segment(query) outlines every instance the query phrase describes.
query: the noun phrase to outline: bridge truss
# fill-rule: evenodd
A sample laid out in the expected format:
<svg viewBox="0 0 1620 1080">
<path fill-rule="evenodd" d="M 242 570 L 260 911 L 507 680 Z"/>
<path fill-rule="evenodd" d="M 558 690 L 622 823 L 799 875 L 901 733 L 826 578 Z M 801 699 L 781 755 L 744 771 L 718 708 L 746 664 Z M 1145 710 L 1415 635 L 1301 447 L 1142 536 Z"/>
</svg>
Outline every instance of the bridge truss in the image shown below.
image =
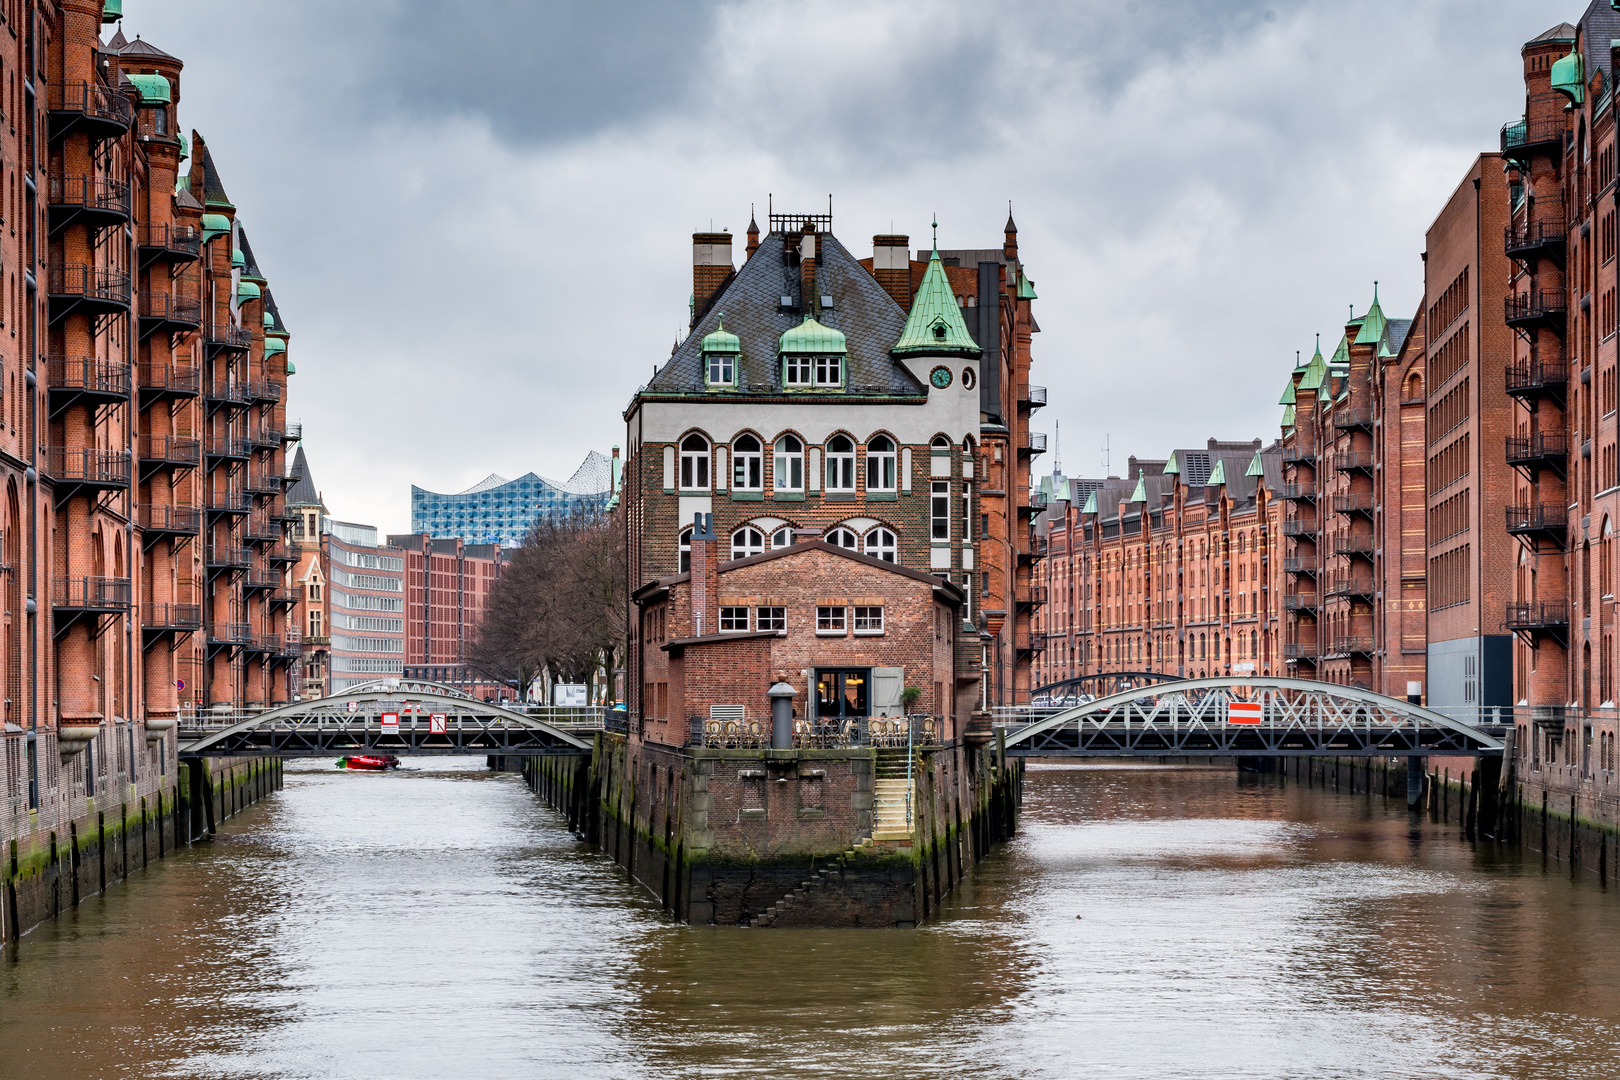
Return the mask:
<svg viewBox="0 0 1620 1080">
<path fill-rule="evenodd" d="M 483 701 L 439 684 L 387 680 L 357 685 L 342 693 L 306 702 L 297 702 L 248 716 L 216 719 L 204 713 L 181 724 L 179 753 L 183 756 L 337 757 L 351 754 L 548 756 L 590 754 L 592 735 Z"/>
<path fill-rule="evenodd" d="M 1361 689 L 1292 678 L 1222 677 L 1165 682 L 1120 692 L 1024 722 L 1004 724 L 1007 755 L 1024 757 L 1335 756 L 1360 757 L 1495 756 L 1503 754 L 1506 725 L 1470 725 L 1417 705 Z"/>
</svg>

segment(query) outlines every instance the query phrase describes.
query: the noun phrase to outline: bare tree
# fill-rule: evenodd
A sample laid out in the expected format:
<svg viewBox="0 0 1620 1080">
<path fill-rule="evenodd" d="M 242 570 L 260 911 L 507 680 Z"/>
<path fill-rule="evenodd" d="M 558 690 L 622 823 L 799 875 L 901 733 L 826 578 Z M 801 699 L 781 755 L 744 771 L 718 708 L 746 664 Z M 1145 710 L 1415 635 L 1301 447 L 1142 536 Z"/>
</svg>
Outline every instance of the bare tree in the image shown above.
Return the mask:
<svg viewBox="0 0 1620 1080">
<path fill-rule="evenodd" d="M 622 631 L 624 612 L 624 553 L 622 532 L 609 517 L 578 513 L 565 517 L 538 520 L 521 546 L 511 554 L 491 592 L 472 654 L 473 662 L 492 676 L 514 680 L 522 690 L 543 671 L 563 681 L 582 682 L 605 660 L 610 671 Z"/>
</svg>

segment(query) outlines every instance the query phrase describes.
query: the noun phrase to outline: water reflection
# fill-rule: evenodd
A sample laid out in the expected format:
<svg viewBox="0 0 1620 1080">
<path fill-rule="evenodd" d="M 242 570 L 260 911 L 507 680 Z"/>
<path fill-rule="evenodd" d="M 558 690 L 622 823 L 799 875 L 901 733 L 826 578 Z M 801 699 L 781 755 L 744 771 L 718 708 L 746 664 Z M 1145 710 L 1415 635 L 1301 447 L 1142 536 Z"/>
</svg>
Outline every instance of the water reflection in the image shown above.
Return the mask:
<svg viewBox="0 0 1620 1080">
<path fill-rule="evenodd" d="M 1403 805 L 1210 770 L 1075 768 L 1031 770 L 1022 835 L 978 869 L 934 922 L 917 931 L 746 930 L 674 926 L 607 861 L 579 845 L 515 779 L 483 773 L 480 762 L 427 760 L 395 774 L 348 774 L 315 762 L 288 770 L 287 790 L 228 823 L 214 843 L 183 852 L 23 939 L 18 961 L 0 968 L 0 1072 L 7 1076 L 389 1077 L 944 1076 L 986 1077 L 1599 1076 L 1620 1060 L 1620 975 L 1609 958 L 1620 944 L 1615 896 L 1519 854 L 1465 844 L 1452 827 L 1409 819 Z"/>
</svg>

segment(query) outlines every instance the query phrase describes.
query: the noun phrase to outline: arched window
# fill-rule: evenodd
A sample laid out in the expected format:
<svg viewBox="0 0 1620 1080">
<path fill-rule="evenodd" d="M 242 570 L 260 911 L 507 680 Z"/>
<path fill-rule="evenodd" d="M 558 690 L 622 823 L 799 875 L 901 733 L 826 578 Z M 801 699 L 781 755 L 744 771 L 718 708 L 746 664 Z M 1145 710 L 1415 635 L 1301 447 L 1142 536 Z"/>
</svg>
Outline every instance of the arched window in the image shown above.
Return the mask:
<svg viewBox="0 0 1620 1080">
<path fill-rule="evenodd" d="M 685 489 L 699 489 L 706 490 L 710 487 L 709 476 L 709 444 L 703 436 L 695 433 L 686 437 L 680 445 L 680 488 Z"/>
<path fill-rule="evenodd" d="M 678 572 L 683 573 L 689 572 L 691 568 L 691 548 L 692 528 L 688 527 L 679 534 L 679 551 Z"/>
<path fill-rule="evenodd" d="M 765 535 L 758 529 L 750 526 L 739 529 L 732 534 L 731 549 L 731 556 L 734 560 L 762 553 L 765 549 Z"/>
<path fill-rule="evenodd" d="M 792 545 L 793 541 L 793 529 L 789 526 L 783 526 L 773 534 L 771 543 L 773 549 L 785 548 Z"/>
<path fill-rule="evenodd" d="M 763 458 L 761 442 L 752 434 L 744 434 L 735 439 L 733 445 L 733 488 L 741 490 L 760 490 L 763 485 Z"/>
<path fill-rule="evenodd" d="M 833 437 L 826 445 L 826 487 L 828 491 L 852 492 L 856 489 L 855 456 L 855 444 L 848 436 L 840 434 Z"/>
<path fill-rule="evenodd" d="M 849 529 L 840 527 L 832 530 L 826 535 L 826 541 L 832 545 L 851 550 L 857 550 L 856 535 Z"/>
<path fill-rule="evenodd" d="M 789 434 L 780 437 L 775 444 L 773 470 L 775 491 L 802 491 L 804 487 L 804 445 L 796 436 Z"/>
<path fill-rule="evenodd" d="M 866 487 L 868 491 L 894 491 L 896 487 L 896 450 L 894 440 L 884 435 L 876 435 L 868 442 L 866 450 Z"/>
<path fill-rule="evenodd" d="M 937 435 L 931 442 L 931 448 L 932 452 L 941 453 L 949 453 L 952 448 L 950 440 L 943 435 Z"/>
<path fill-rule="evenodd" d="M 897 562 L 897 547 L 895 534 L 888 528 L 880 526 L 869 530 L 864 537 L 864 550 L 867 555 L 889 562 Z"/>
</svg>

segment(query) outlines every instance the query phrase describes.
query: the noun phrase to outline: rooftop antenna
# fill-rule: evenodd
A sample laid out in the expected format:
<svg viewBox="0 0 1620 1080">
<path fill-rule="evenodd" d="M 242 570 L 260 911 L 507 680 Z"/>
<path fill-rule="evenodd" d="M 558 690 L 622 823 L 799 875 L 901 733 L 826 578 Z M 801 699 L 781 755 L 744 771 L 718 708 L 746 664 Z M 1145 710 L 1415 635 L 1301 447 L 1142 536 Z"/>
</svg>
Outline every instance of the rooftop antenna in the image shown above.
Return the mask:
<svg viewBox="0 0 1620 1080">
<path fill-rule="evenodd" d="M 1101 449 L 1104 455 L 1104 473 L 1105 477 L 1109 475 L 1111 471 L 1111 433 L 1105 433 L 1105 444 Z"/>
<path fill-rule="evenodd" d="M 1054 444 L 1053 467 L 1052 471 L 1054 476 L 1061 475 L 1061 446 L 1060 421 L 1054 421 Z"/>
</svg>

